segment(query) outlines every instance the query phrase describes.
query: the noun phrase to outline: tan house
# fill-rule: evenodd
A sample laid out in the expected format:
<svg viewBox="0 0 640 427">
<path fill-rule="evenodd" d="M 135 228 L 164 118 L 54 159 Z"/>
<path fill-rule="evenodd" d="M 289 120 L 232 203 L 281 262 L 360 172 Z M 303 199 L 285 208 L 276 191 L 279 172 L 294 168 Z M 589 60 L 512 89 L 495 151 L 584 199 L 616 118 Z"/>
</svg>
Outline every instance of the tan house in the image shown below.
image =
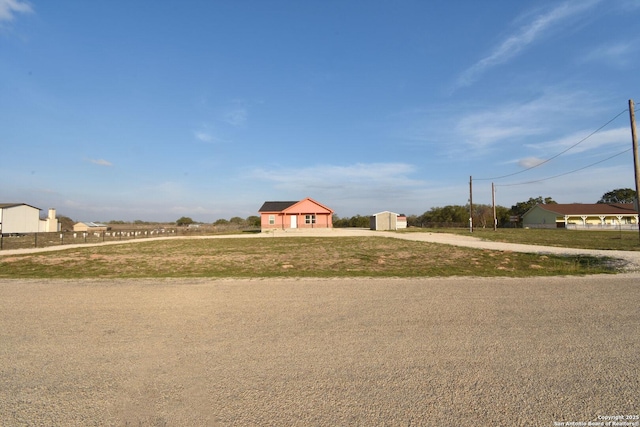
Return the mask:
<svg viewBox="0 0 640 427">
<path fill-rule="evenodd" d="M 99 223 L 91 222 L 80 222 L 73 225 L 73 232 L 101 232 L 106 231 L 110 229 L 107 225 Z"/>
<path fill-rule="evenodd" d="M 637 228 L 638 220 L 638 213 L 633 204 L 538 204 L 525 213 L 522 218 L 523 227 L 536 228 L 557 228 L 580 229 L 608 229 L 613 230 Z"/>
</svg>

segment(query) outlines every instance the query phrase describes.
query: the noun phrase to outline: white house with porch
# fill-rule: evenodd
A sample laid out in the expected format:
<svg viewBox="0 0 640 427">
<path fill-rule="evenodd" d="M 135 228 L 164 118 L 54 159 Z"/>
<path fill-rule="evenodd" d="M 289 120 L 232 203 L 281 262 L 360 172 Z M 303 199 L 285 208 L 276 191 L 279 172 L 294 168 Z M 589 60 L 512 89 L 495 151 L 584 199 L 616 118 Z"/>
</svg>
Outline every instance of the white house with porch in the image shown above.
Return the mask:
<svg viewBox="0 0 640 427">
<path fill-rule="evenodd" d="M 522 218 L 523 227 L 538 228 L 596 229 L 613 230 L 627 229 L 631 230 L 638 227 L 638 213 L 633 204 L 576 204 L 538 204 L 525 213 Z"/>
</svg>

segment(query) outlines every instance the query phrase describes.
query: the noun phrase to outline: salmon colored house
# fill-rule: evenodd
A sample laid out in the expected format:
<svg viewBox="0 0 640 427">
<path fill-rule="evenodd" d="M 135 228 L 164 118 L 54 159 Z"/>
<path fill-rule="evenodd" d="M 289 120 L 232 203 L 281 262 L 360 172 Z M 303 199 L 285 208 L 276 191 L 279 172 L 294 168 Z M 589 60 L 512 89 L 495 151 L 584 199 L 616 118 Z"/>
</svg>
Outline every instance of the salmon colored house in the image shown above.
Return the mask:
<svg viewBox="0 0 640 427">
<path fill-rule="evenodd" d="M 332 228 L 332 220 L 333 210 L 309 198 L 299 201 L 266 201 L 259 210 L 261 218 L 261 231 L 277 229 L 320 228 Z"/>
</svg>

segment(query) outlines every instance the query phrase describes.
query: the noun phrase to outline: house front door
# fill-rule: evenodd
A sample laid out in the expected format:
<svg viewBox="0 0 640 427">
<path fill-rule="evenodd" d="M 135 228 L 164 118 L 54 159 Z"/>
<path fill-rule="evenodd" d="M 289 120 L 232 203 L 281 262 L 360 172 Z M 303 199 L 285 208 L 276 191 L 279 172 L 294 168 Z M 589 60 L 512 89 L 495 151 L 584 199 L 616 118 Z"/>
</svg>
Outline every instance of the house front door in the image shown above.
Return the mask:
<svg viewBox="0 0 640 427">
<path fill-rule="evenodd" d="M 297 228 L 297 215 L 292 215 L 291 218 L 291 228 L 293 229 Z"/>
</svg>

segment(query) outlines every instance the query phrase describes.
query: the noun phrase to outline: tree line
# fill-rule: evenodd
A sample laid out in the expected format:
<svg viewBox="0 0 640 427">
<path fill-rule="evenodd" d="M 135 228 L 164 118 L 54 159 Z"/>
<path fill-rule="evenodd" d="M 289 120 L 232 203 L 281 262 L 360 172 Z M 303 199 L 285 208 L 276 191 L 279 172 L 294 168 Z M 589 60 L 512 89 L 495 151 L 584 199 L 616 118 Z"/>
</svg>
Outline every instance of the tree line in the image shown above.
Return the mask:
<svg viewBox="0 0 640 427">
<path fill-rule="evenodd" d="M 449 205 L 441 207 L 434 207 L 420 215 L 407 215 L 407 227 L 469 227 L 470 208 L 468 203 L 467 205 Z M 509 208 L 502 206 L 496 206 L 497 226 L 504 227 L 511 225 L 511 218 L 520 216 L 537 204 L 549 204 L 556 203 L 552 198 L 539 196 L 517 204 Z M 473 204 L 473 222 L 475 227 L 493 227 L 493 206 L 484 204 Z M 333 226 L 337 228 L 346 227 L 355 227 L 368 228 L 370 224 L 370 217 L 358 215 L 341 218 L 334 214 Z"/>
<path fill-rule="evenodd" d="M 470 209 L 469 204 L 466 205 L 449 205 L 442 207 L 434 207 L 420 215 L 407 215 L 407 226 L 412 227 L 469 227 Z M 529 210 L 538 204 L 557 204 L 551 197 L 531 197 L 525 201 L 519 202 L 509 208 L 502 206 L 496 206 L 496 218 L 498 227 L 507 227 L 517 225 L 510 220 L 514 218 L 519 220 Z M 493 227 L 493 206 L 484 204 L 474 204 L 472 215 L 474 227 Z M 635 201 L 636 191 L 629 188 L 611 190 L 605 194 L 595 203 L 631 203 Z M 369 227 L 369 217 L 357 215 L 350 218 L 334 218 L 334 227 Z"/>
<path fill-rule="evenodd" d="M 261 224 L 261 220 L 259 216 L 252 215 L 244 219 L 238 216 L 230 218 L 229 220 L 223 219 L 218 219 L 211 225 L 216 226 L 233 226 L 237 228 L 259 228 Z M 194 224 L 204 224 L 194 221 L 191 217 L 181 217 L 174 223 L 178 226 L 188 226 Z"/>
</svg>

